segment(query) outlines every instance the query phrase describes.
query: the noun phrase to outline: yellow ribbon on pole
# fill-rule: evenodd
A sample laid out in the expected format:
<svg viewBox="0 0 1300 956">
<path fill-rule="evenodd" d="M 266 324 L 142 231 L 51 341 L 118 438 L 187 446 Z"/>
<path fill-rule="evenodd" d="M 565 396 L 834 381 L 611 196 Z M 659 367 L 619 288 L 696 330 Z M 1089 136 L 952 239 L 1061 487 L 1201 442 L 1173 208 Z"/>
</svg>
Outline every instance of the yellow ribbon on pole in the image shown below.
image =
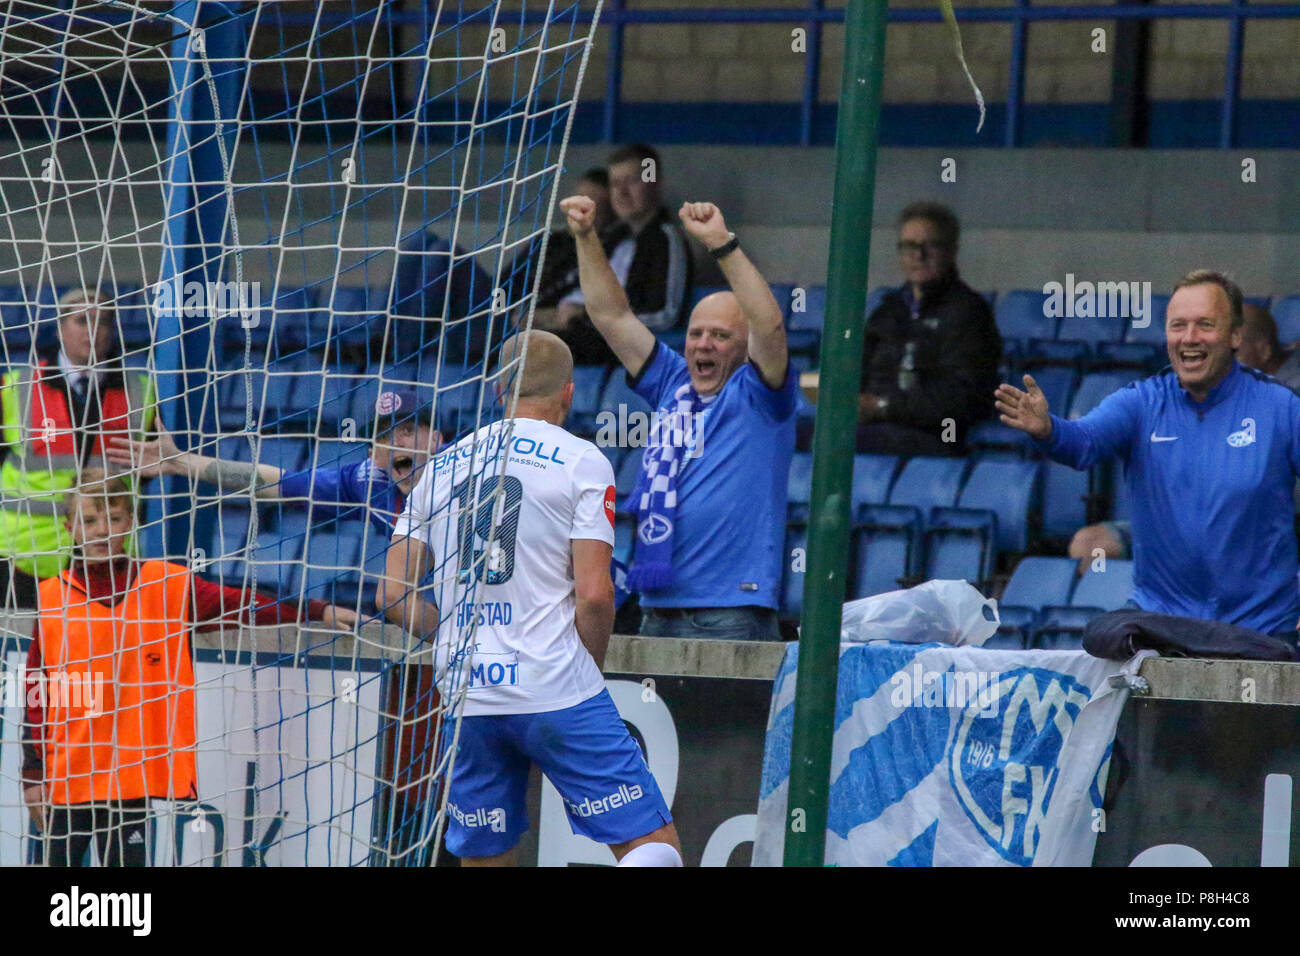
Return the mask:
<svg viewBox="0 0 1300 956">
<path fill-rule="evenodd" d="M 956 20 L 951 0 L 939 0 L 940 7 L 954 46 L 957 57 L 964 73 L 974 92 L 980 114 L 976 132 L 979 133 L 985 120 L 985 102 L 982 93 L 972 75 L 965 59 L 959 27 Z"/>
</svg>

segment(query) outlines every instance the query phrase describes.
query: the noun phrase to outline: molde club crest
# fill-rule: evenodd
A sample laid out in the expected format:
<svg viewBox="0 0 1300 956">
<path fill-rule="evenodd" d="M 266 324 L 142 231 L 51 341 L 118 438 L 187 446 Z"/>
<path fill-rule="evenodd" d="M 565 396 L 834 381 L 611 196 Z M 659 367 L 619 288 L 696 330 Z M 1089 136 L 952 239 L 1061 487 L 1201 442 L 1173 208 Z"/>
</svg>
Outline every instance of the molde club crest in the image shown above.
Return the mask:
<svg viewBox="0 0 1300 956">
<path fill-rule="evenodd" d="M 951 781 L 964 811 L 996 853 L 1014 865 L 1031 865 L 1057 777 L 1057 758 L 1077 718 L 1090 699 L 1090 690 L 1066 674 L 1038 668 L 1023 668 L 1004 674 L 998 683 L 962 711 L 949 757 Z"/>
</svg>

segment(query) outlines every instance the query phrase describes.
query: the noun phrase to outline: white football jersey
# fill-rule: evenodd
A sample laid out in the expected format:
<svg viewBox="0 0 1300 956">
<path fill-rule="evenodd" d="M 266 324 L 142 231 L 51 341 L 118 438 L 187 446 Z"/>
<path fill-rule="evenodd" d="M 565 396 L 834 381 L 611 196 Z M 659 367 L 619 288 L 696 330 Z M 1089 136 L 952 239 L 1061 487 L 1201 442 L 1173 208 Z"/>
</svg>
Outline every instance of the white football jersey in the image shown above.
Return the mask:
<svg viewBox="0 0 1300 956">
<path fill-rule="evenodd" d="M 603 678 L 574 627 L 576 603 L 570 541 L 580 538 L 614 543 L 614 474 L 610 463 L 593 444 L 541 420 L 520 418 L 486 425 L 438 455 L 427 466 L 396 525 L 395 536 L 409 536 L 427 544 L 431 553 L 430 596 L 441 610 L 436 656 L 439 689 L 446 701 L 467 682 L 464 715 L 531 713 L 567 708 L 587 700 L 605 688 Z"/>
</svg>

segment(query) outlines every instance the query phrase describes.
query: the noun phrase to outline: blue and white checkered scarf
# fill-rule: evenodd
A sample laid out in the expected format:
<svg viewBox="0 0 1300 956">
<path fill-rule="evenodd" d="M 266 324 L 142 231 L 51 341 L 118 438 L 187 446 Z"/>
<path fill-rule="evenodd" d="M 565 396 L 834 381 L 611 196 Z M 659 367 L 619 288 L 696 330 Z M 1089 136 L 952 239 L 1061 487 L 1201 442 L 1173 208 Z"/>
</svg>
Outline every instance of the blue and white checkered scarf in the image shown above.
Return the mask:
<svg viewBox="0 0 1300 956">
<path fill-rule="evenodd" d="M 637 531 L 633 558 L 627 580 L 628 590 L 637 592 L 662 590 L 671 586 L 674 580 L 672 561 L 674 526 L 677 504 L 677 482 L 693 439 L 698 442 L 699 416 L 714 397 L 702 398 L 688 382 L 675 391 L 673 411 L 666 416 L 656 416 L 643 457 L 641 476 L 632 497 L 637 503 Z"/>
</svg>

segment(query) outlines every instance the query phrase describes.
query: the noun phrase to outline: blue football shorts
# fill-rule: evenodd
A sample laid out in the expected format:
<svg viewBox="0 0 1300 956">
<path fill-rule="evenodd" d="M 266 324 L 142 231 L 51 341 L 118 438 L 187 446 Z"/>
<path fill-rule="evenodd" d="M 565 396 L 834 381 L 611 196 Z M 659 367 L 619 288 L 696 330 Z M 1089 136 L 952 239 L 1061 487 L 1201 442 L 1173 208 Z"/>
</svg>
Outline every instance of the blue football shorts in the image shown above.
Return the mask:
<svg viewBox="0 0 1300 956">
<path fill-rule="evenodd" d="M 461 719 L 458 746 L 449 788 L 446 846 L 455 856 L 471 858 L 498 855 L 514 847 L 528 827 L 526 792 L 530 763 L 536 763 L 561 796 L 573 832 L 607 845 L 631 841 L 673 821 L 671 813 L 638 745 L 625 726 L 607 689 L 581 703 L 561 710 L 527 714 L 465 716 Z"/>
</svg>

